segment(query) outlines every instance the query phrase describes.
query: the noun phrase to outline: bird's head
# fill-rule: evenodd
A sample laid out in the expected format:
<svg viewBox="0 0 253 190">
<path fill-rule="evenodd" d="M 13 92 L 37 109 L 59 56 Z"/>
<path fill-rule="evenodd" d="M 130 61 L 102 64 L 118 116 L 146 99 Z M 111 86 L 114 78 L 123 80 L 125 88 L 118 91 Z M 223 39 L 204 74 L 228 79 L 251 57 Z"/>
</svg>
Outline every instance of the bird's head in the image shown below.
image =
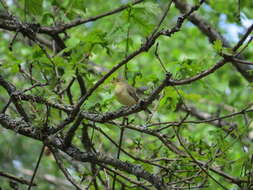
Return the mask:
<svg viewBox="0 0 253 190">
<path fill-rule="evenodd" d="M 114 77 L 112 80 L 113 85 L 114 84 L 117 84 L 121 82 L 124 82 L 123 78 L 119 77 Z"/>
</svg>

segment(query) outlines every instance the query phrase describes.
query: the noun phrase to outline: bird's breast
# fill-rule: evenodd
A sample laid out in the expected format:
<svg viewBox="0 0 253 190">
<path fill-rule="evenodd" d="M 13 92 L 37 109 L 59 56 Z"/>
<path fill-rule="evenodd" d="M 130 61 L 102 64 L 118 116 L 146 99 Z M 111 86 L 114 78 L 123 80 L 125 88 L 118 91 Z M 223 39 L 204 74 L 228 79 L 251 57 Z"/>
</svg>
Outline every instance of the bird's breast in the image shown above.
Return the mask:
<svg viewBox="0 0 253 190">
<path fill-rule="evenodd" d="M 127 106 L 131 106 L 135 104 L 136 104 L 136 102 L 134 98 L 128 93 L 127 88 L 120 86 L 116 86 L 115 91 L 115 95 L 118 101 L 122 104 Z"/>
</svg>

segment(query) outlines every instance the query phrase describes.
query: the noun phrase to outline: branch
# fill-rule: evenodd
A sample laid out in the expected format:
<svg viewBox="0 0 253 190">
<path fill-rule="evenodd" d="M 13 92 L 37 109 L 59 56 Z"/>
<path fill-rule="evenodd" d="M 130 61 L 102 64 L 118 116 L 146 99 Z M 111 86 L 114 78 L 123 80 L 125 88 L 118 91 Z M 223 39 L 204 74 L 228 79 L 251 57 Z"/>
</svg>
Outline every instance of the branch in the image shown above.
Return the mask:
<svg viewBox="0 0 253 190">
<path fill-rule="evenodd" d="M 213 66 L 209 69 L 202 72 L 192 77 L 186 79 L 178 80 L 170 80 L 168 85 L 182 85 L 189 84 L 195 81 L 205 77 L 208 76 L 208 75 L 213 73 L 224 65 L 225 65 L 227 61 L 224 59 L 218 62 Z"/>
<path fill-rule="evenodd" d="M 69 181 L 59 178 L 56 177 L 52 175 L 48 174 L 44 174 L 42 175 L 38 174 L 37 177 L 40 179 L 50 183 L 51 184 L 55 185 L 56 187 L 61 189 L 62 190 L 69 190 L 69 187 L 73 187 L 72 186 L 69 182 Z M 30 176 L 34 175 L 33 174 L 33 171 L 31 170 L 26 169 L 22 168 L 19 171 L 24 174 Z"/>
<path fill-rule="evenodd" d="M 82 121 L 82 117 L 80 116 L 79 116 L 76 121 L 73 125 L 68 131 L 64 140 L 64 143 L 66 147 L 70 146 L 73 139 L 75 135 L 75 133 Z M 53 133 L 57 132 L 58 131 L 62 129 L 55 129 Z"/>
<path fill-rule="evenodd" d="M 226 134 L 230 134 L 232 135 L 230 136 L 235 137 L 235 135 L 230 133 L 232 132 L 231 131 L 238 127 L 236 123 L 228 122 L 223 120 L 222 121 L 223 117 L 219 117 L 214 119 L 209 113 L 202 112 L 198 110 L 194 107 L 192 106 L 188 106 L 189 109 L 187 110 L 182 106 L 180 106 L 180 109 L 186 112 L 188 112 L 193 116 L 201 120 L 203 120 L 202 123 L 205 122 L 207 122 L 217 127 L 222 129 Z M 230 127 L 229 129 L 223 128 L 227 126 L 231 126 Z M 229 113 L 230 118 L 231 117 L 233 117 L 234 115 L 231 116 Z M 241 112 L 237 114 L 241 114 L 243 112 Z M 184 123 L 188 123 L 186 120 Z"/>
<path fill-rule="evenodd" d="M 122 6 L 111 11 L 95 16 L 89 17 L 91 18 L 82 19 L 78 19 L 71 22 L 67 24 L 63 25 L 61 25 L 53 27 L 41 27 L 39 31 L 41 33 L 52 34 L 56 34 L 65 32 L 66 30 L 79 25 L 90 22 L 95 21 L 99 19 L 104 18 L 104 17 L 112 15 L 122 11 L 132 6 L 140 3 L 144 1 L 145 0 L 137 0 L 133 2 Z"/>
<path fill-rule="evenodd" d="M 190 11 L 186 13 L 182 16 L 178 17 L 176 25 L 170 29 L 160 31 L 155 33 L 157 29 L 156 27 L 154 31 L 153 31 L 151 35 L 146 39 L 146 41 L 140 48 L 129 55 L 126 58 L 116 65 L 98 81 L 96 82 L 94 86 L 90 88 L 84 96 L 82 96 L 74 109 L 71 115 L 66 121 L 62 123 L 62 125 L 66 125 L 71 122 L 72 122 L 77 113 L 78 113 L 81 106 L 101 84 L 108 78 L 117 70 L 122 66 L 129 62 L 130 60 L 134 58 L 138 55 L 144 52 L 146 52 L 152 47 L 156 40 L 156 39 L 162 35 L 170 36 L 177 32 L 178 32 L 186 18 L 200 7 L 201 3 L 205 2 L 202 0 L 200 4 L 197 6 L 193 7 Z M 148 103 L 146 102 L 142 107 L 145 109 Z M 168 7 L 168 8 L 165 13 L 169 12 L 170 3 Z M 153 97 L 150 97 L 149 104 L 152 101 Z M 162 17 L 161 22 L 163 21 L 164 17 Z M 162 88 L 166 87 L 164 86 L 165 87 L 160 87 Z M 165 77 L 168 78 L 168 76 Z"/>
<path fill-rule="evenodd" d="M 234 52 L 238 50 L 240 48 L 247 38 L 251 33 L 253 29 L 253 23 L 247 30 L 243 36 L 239 41 L 235 47 L 232 48 L 234 49 L 232 49 Z"/>
<path fill-rule="evenodd" d="M 14 92 L 14 95 L 19 97 L 19 99 L 24 101 L 35 102 L 39 104 L 43 104 L 59 110 L 63 111 L 67 113 L 70 113 L 72 111 L 73 107 L 74 106 L 68 105 L 66 105 L 54 102 L 49 101 L 44 98 L 40 96 L 31 95 L 27 95 L 20 92 L 16 92 L 15 94 Z"/>
<path fill-rule="evenodd" d="M 0 85 L 3 86 L 8 93 L 11 98 L 11 100 L 14 104 L 16 108 L 19 113 L 24 119 L 25 121 L 29 121 L 29 118 L 27 114 L 24 109 L 20 103 L 18 98 L 16 96 L 12 96 L 14 95 L 16 91 L 16 87 L 13 85 L 9 83 L 0 75 Z"/>
<path fill-rule="evenodd" d="M 221 40 L 224 46 L 225 47 L 229 48 L 231 47 L 228 41 L 226 41 L 224 37 L 210 24 L 203 18 L 199 15 L 195 13 L 188 17 L 189 20 L 201 30 L 203 34 L 204 34 L 208 37 L 210 42 L 212 43 L 217 40 Z M 253 80 L 253 76 L 247 71 L 250 70 L 252 69 L 248 66 L 236 63 L 237 62 L 233 62 L 233 64 L 236 68 L 245 78 L 247 80 L 250 82 L 252 82 Z M 187 1 L 177 0 L 173 0 L 173 1 L 178 9 L 183 13 L 187 12 L 191 7 L 190 5 L 185 2 Z M 245 37 L 241 38 L 237 45 L 233 49 L 235 50 L 239 48 L 246 39 Z M 250 26 L 246 32 L 244 36 L 246 36 L 249 34 L 248 30 L 252 30 L 252 26 Z M 243 59 L 242 57 L 239 58 Z"/>
<path fill-rule="evenodd" d="M 143 169 L 141 166 L 118 160 L 105 155 L 100 153 L 82 152 L 77 148 L 73 146 L 66 148 L 62 140 L 58 137 L 49 136 L 46 140 L 45 136 L 41 134 L 41 130 L 37 127 L 33 127 L 28 123 L 24 121 L 20 120 L 10 119 L 6 114 L 0 114 L 0 123 L 4 128 L 9 129 L 15 131 L 20 134 L 42 141 L 48 146 L 52 146 L 61 150 L 73 158 L 78 161 L 84 162 L 88 162 L 98 164 L 103 164 L 110 165 L 118 169 L 134 175 L 141 178 L 145 179 L 153 185 L 159 190 L 163 190 L 167 189 L 161 177 L 150 173 Z"/>
<path fill-rule="evenodd" d="M 81 187 L 75 180 L 64 166 L 63 161 L 61 160 L 59 152 L 58 153 L 57 149 L 50 147 L 51 152 L 52 152 L 56 162 L 58 166 L 68 181 L 75 187 L 76 187 L 77 190 L 83 190 L 85 189 Z"/>
<path fill-rule="evenodd" d="M 17 177 L 7 173 L 0 171 L 0 176 L 10 179 L 22 184 L 29 185 L 30 185 L 30 182 L 26 180 L 21 177 Z M 37 186 L 37 184 L 33 183 L 32 182 L 32 186 Z"/>
<path fill-rule="evenodd" d="M 133 2 L 122 6 L 113 10 L 99 15 L 84 19 L 78 19 L 73 21 L 69 23 L 64 25 L 60 25 L 51 27 L 45 26 L 40 26 L 39 25 L 37 33 L 42 33 L 50 35 L 52 38 L 57 40 L 57 37 L 54 36 L 57 35 L 57 34 L 65 32 L 66 30 L 79 25 L 89 22 L 95 21 L 102 18 L 115 14 L 124 10 L 132 6 L 140 3 L 144 1 L 145 0 L 137 0 Z M 16 22 L 17 20 L 17 18 L 11 15 L 7 14 L 1 14 L 0 17 L 0 19 L 4 19 L 4 21 L 0 23 L 0 28 L 12 31 L 17 31 L 21 28 L 20 21 Z"/>
<path fill-rule="evenodd" d="M 218 181 L 212 176 L 211 176 L 205 168 L 199 163 L 198 162 L 187 148 L 185 144 L 184 144 L 182 139 L 180 135 L 179 134 L 180 127 L 179 129 L 178 127 L 176 131 L 175 129 L 175 133 L 180 144 L 184 149 L 185 151 L 192 160 L 193 162 L 197 164 L 200 169 L 210 178 L 221 187 L 226 190 L 228 190 L 225 186 Z M 185 121 L 183 120 L 186 120 L 189 114 L 188 112 L 187 114 L 181 122 L 180 125 Z"/>
<path fill-rule="evenodd" d="M 32 187 L 33 181 L 37 173 L 41 160 L 45 149 L 45 145 L 43 143 L 43 146 L 42 146 L 40 154 L 34 170 L 33 173 L 32 178 L 31 178 L 29 186 L 27 190 L 30 190 Z"/>
<path fill-rule="evenodd" d="M 168 135 L 162 134 L 159 133 L 154 130 L 151 130 L 144 127 L 139 127 L 128 124 L 129 125 L 124 125 L 119 123 L 111 122 L 107 122 L 114 125 L 119 126 L 133 130 L 150 135 L 151 135 L 158 138 L 169 150 L 180 156 L 184 157 L 185 155 L 185 153 L 181 150 L 169 139 Z"/>
</svg>

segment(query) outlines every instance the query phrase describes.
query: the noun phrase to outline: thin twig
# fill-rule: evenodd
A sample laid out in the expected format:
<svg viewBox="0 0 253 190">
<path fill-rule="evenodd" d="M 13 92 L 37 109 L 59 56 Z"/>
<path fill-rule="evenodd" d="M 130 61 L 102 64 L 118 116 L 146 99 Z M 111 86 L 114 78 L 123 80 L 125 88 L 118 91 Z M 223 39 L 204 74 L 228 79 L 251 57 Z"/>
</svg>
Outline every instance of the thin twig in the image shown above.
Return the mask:
<svg viewBox="0 0 253 190">
<path fill-rule="evenodd" d="M 42 146 L 38 161 L 37 162 L 32 176 L 29 186 L 27 190 L 30 190 L 32 187 L 33 181 L 35 177 L 38 170 L 39 166 L 40 163 L 45 149 L 45 145 L 43 143 L 43 146 Z"/>
<path fill-rule="evenodd" d="M 212 176 L 211 176 L 205 168 L 200 164 L 199 163 L 193 156 L 187 148 L 183 142 L 183 141 L 179 135 L 179 131 L 180 127 L 178 127 L 177 130 L 174 128 L 173 128 L 177 137 L 178 140 L 180 144 L 184 149 L 185 151 L 188 155 L 194 162 L 195 163 L 196 163 L 203 172 L 207 174 L 205 175 L 207 175 L 216 183 L 223 188 L 223 189 L 228 190 L 227 188 L 218 181 Z M 184 119 L 182 119 L 181 123 L 185 122 L 183 121 L 186 120 L 189 114 L 189 112 Z"/>
<path fill-rule="evenodd" d="M 253 29 L 253 23 L 247 30 L 240 40 L 237 42 L 239 43 L 235 44 L 237 45 L 232 48 L 233 52 L 236 52 L 242 45 L 251 33 Z"/>
<path fill-rule="evenodd" d="M 95 16 L 85 19 L 78 19 L 69 23 L 64 25 L 60 25 L 55 27 L 41 27 L 40 32 L 43 33 L 52 33 L 56 34 L 64 32 L 66 30 L 71 28 L 85 23 L 92 22 L 105 17 L 108 16 L 115 14 L 124 10 L 131 6 L 138 4 L 144 1 L 145 0 L 137 0 L 135 1 L 130 3 L 122 6 L 111 11 Z"/>
<path fill-rule="evenodd" d="M 250 37 L 250 38 L 243 48 L 237 53 L 236 53 L 235 57 L 240 56 L 243 51 L 247 48 L 252 41 L 253 40 L 253 36 Z"/>
<path fill-rule="evenodd" d="M 165 67 L 159 55 L 158 51 L 159 43 L 156 44 L 155 55 L 163 69 L 165 73 L 169 73 L 168 72 Z"/>
<path fill-rule="evenodd" d="M 72 185 L 76 187 L 77 190 L 83 190 L 85 189 L 81 187 L 75 180 L 67 170 L 64 166 L 62 161 L 58 152 L 58 150 L 54 149 L 56 148 L 50 147 L 50 149 L 54 156 L 56 162 L 58 166 L 66 178 Z"/>
<path fill-rule="evenodd" d="M 123 126 L 120 131 L 120 133 L 119 144 L 116 158 L 119 159 L 120 159 L 120 154 L 122 146 L 123 139 L 124 133 L 125 128 Z M 113 178 L 112 190 L 115 190 L 115 186 L 116 180 L 117 175 L 115 174 Z M 124 126 L 125 122 L 128 122 L 128 119 L 127 118 L 123 118 L 123 121 L 122 122 Z"/>
<path fill-rule="evenodd" d="M 10 174 L 0 171 L 0 176 L 7 178 L 11 180 L 13 180 L 19 183 L 27 185 L 30 185 L 30 182 L 26 180 L 21 177 L 14 176 Z M 33 183 L 32 182 L 32 186 L 37 186 L 37 184 Z"/>
</svg>

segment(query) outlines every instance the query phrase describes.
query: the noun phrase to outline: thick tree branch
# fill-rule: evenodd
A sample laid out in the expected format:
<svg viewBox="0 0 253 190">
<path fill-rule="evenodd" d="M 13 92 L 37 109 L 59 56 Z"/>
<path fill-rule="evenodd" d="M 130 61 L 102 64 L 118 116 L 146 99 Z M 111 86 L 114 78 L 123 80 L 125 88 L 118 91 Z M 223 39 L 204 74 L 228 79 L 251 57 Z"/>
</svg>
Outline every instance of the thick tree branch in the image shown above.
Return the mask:
<svg viewBox="0 0 253 190">
<path fill-rule="evenodd" d="M 124 10 L 130 7 L 130 6 L 138 4 L 144 1 L 145 0 L 137 0 L 133 2 L 122 6 L 113 10 L 99 15 L 84 19 L 78 19 L 71 22 L 67 24 L 50 27 L 46 26 L 38 26 L 38 28 L 37 32 L 47 34 L 51 36 L 55 39 L 54 36 L 60 33 L 62 33 L 69 29 L 85 23 L 95 21 L 102 18 L 115 14 Z M 25 27 L 22 27 L 19 23 L 21 22 L 16 22 L 17 20 L 17 18 L 13 16 L 6 14 L 1 14 L 0 17 L 1 15 L 0 19 L 5 19 L 0 22 L 0 28 L 7 30 L 13 31 L 17 31 Z"/>
<path fill-rule="evenodd" d="M 224 46 L 224 47 L 231 48 L 231 46 L 227 40 L 210 24 L 206 20 L 196 13 L 189 15 L 188 19 L 201 30 L 203 34 L 204 34 L 208 37 L 210 42 L 212 43 L 217 40 L 221 40 Z M 252 69 L 249 66 L 240 64 L 236 62 L 233 62 L 233 64 L 236 68 L 245 78 L 247 80 L 252 83 L 253 79 L 253 75 L 247 71 Z M 190 5 L 185 2 L 187 1 L 177 0 L 173 0 L 173 1 L 178 9 L 183 13 L 187 12 L 191 7 Z M 241 38 L 238 44 L 233 48 L 234 50 L 239 48 L 243 43 L 246 39 L 245 37 L 243 38 Z M 253 25 L 249 27 L 249 28 L 246 32 L 246 34 L 249 34 L 249 31 L 252 31 L 253 27 Z M 240 59 L 243 59 L 243 57 L 240 57 Z"/>
<path fill-rule="evenodd" d="M 66 148 L 63 142 L 60 138 L 51 136 L 46 139 L 44 135 L 42 134 L 40 129 L 32 126 L 24 121 L 17 120 L 11 119 L 6 114 L 0 114 L 0 123 L 4 128 L 12 130 L 16 132 L 25 136 L 33 138 L 41 141 L 45 141 L 46 145 L 52 146 L 56 148 L 60 149 L 76 160 L 83 162 L 89 162 L 97 164 L 103 164 L 110 165 L 118 169 L 134 175 L 138 177 L 142 178 L 146 180 L 152 184 L 159 190 L 163 190 L 167 189 L 164 184 L 162 178 L 156 175 L 150 173 L 144 170 L 141 166 L 128 163 L 129 162 L 124 162 L 117 159 L 112 158 L 100 153 L 82 152 L 77 148 L 72 146 Z"/>
<path fill-rule="evenodd" d="M 15 95 L 16 90 L 15 86 L 9 83 L 0 75 L 0 85 L 3 86 L 8 93 L 11 98 L 11 100 L 14 104 L 17 110 L 22 117 L 23 117 L 25 121 L 29 121 L 29 118 L 25 110 L 21 104 L 19 98 L 16 96 Z"/>
<path fill-rule="evenodd" d="M 140 54 L 149 50 L 154 44 L 157 38 L 162 35 L 170 36 L 179 31 L 179 30 L 183 23 L 190 14 L 197 10 L 204 1 L 202 0 L 200 4 L 197 6 L 195 6 L 182 16 L 178 17 L 176 25 L 170 29 L 166 30 L 162 30 L 158 32 L 152 32 L 150 36 L 146 39 L 146 43 L 142 44 L 140 48 L 129 55 L 126 58 L 116 65 L 108 72 L 95 83 L 94 86 L 89 89 L 86 94 L 82 96 L 76 105 L 72 112 L 70 116 L 61 123 L 59 124 L 57 128 L 63 128 L 74 120 L 76 116 L 80 110 L 80 108 L 84 102 L 88 99 L 97 88 L 104 83 L 104 81 L 108 78 L 116 71 L 121 67 Z M 144 110 L 148 104 L 148 103 L 143 103 L 138 106 L 142 105 L 141 106 Z M 150 97 L 149 103 L 153 102 L 152 101 L 153 97 L 154 96 Z M 165 85 L 163 86 L 158 87 L 161 88 L 159 92 L 165 87 Z M 113 119 L 113 115 L 107 117 Z M 168 5 L 168 10 L 165 12 L 169 11 L 169 7 Z M 158 29 L 156 28 L 153 30 L 155 31 Z M 128 116 L 131 113 L 127 113 Z M 162 19 L 163 21 L 163 16 Z M 133 113 L 135 112 L 130 112 Z"/>
</svg>

